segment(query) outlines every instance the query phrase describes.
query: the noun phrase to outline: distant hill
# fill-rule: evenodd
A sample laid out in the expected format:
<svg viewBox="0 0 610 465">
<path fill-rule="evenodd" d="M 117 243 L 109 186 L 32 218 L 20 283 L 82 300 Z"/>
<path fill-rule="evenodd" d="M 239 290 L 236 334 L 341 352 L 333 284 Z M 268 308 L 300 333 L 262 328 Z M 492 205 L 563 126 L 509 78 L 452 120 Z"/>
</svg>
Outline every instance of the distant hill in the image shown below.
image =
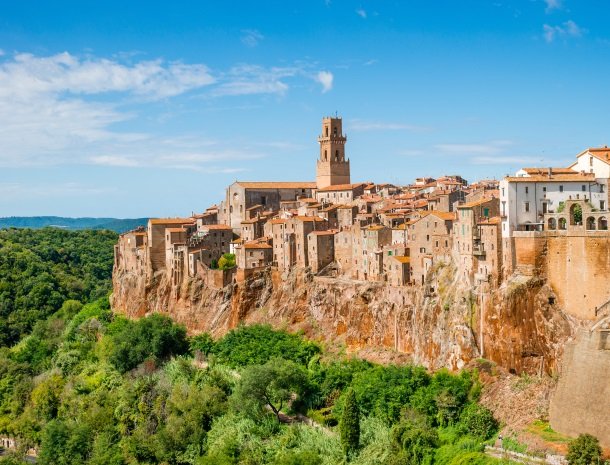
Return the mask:
<svg viewBox="0 0 610 465">
<path fill-rule="evenodd" d="M 125 219 L 109 218 L 90 218 L 86 217 L 80 218 L 72 218 L 52 216 L 39 216 L 35 217 L 0 217 L 0 229 L 13 227 L 18 228 L 30 228 L 37 229 L 47 227 L 55 227 L 70 230 L 97 229 L 106 229 L 121 233 L 147 224 L 148 218 Z"/>
</svg>

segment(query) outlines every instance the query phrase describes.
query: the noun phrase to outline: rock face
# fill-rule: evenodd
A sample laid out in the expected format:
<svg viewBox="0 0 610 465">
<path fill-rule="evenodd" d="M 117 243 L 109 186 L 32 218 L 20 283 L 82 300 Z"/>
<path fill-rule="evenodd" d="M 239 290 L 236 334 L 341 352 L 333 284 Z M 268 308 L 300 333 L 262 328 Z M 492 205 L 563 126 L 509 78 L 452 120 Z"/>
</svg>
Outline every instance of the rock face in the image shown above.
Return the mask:
<svg viewBox="0 0 610 465">
<path fill-rule="evenodd" d="M 471 288 L 458 280 L 454 267 L 440 264 L 431 272 L 426 283 L 418 286 L 393 287 L 385 284 L 314 276 L 306 270 L 295 270 L 285 276 L 271 269 L 221 289 L 208 288 L 199 278 L 186 278 L 179 287 L 174 287 L 163 272 L 157 273 L 149 283 L 144 276 L 128 273 L 114 272 L 112 304 L 115 311 L 132 318 L 140 317 L 152 312 L 165 313 L 186 326 L 191 333 L 206 331 L 218 337 L 241 323 L 268 323 L 276 327 L 303 331 L 310 337 L 324 342 L 330 347 L 344 345 L 350 353 L 356 351 L 375 359 L 389 361 L 406 357 L 431 369 L 446 367 L 453 370 L 459 369 L 471 360 L 483 356 L 512 371 L 535 373 L 555 371 L 566 340 L 571 337 L 573 324 L 556 305 L 549 303 L 550 288 L 537 278 L 523 278 L 507 283 L 498 289 Z"/>
</svg>

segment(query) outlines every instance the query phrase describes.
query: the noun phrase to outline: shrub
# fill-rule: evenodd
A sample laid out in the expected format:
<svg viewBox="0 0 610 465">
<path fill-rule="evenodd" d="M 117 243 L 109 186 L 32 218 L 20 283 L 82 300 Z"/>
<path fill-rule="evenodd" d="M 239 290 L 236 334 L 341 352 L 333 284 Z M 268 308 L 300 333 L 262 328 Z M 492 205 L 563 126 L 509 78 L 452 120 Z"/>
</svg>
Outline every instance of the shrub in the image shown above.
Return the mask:
<svg viewBox="0 0 610 465">
<path fill-rule="evenodd" d="M 261 365 L 274 357 L 280 357 L 284 359 L 293 361 L 302 365 L 307 365 L 310 359 L 322 351 L 315 343 L 304 340 L 301 336 L 290 334 L 284 331 L 273 330 L 270 325 L 255 325 L 251 326 L 242 326 L 229 332 L 214 345 L 213 352 L 217 357 L 218 362 L 234 367 L 252 365 L 256 364 Z"/>
<path fill-rule="evenodd" d="M 236 266 L 236 259 L 235 254 L 226 253 L 222 255 L 222 256 L 218 261 L 218 268 L 222 270 L 227 270 L 232 268 Z"/>
<path fill-rule="evenodd" d="M 601 457 L 602 451 L 598 439 L 590 434 L 582 434 L 570 443 L 567 456 L 568 463 L 571 465 L 588 465 L 597 462 Z"/>
<path fill-rule="evenodd" d="M 464 408 L 460 418 L 460 422 L 463 429 L 467 433 L 485 440 L 492 436 L 497 430 L 499 426 L 491 411 L 485 407 L 475 403 L 472 403 Z"/>
</svg>

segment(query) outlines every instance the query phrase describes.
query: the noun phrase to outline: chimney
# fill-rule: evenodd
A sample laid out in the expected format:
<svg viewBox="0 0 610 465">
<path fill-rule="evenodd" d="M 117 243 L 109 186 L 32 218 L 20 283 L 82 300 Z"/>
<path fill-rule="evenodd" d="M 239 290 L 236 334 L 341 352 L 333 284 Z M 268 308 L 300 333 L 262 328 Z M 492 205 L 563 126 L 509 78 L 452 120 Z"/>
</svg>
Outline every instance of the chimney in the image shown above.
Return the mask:
<svg viewBox="0 0 610 465">
<path fill-rule="evenodd" d="M 549 167 L 548 170 L 548 177 L 551 178 L 552 176 L 552 167 Z"/>
</svg>

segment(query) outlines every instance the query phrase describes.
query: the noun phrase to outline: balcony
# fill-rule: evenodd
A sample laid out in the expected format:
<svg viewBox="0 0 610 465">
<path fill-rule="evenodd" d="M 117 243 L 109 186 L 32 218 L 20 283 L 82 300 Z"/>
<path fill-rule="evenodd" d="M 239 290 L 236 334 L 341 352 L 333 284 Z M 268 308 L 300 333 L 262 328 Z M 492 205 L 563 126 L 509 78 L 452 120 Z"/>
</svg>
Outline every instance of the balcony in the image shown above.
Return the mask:
<svg viewBox="0 0 610 465">
<path fill-rule="evenodd" d="M 485 257 L 486 253 L 482 244 L 476 244 L 474 245 L 473 246 L 473 255 L 479 257 Z"/>
</svg>

